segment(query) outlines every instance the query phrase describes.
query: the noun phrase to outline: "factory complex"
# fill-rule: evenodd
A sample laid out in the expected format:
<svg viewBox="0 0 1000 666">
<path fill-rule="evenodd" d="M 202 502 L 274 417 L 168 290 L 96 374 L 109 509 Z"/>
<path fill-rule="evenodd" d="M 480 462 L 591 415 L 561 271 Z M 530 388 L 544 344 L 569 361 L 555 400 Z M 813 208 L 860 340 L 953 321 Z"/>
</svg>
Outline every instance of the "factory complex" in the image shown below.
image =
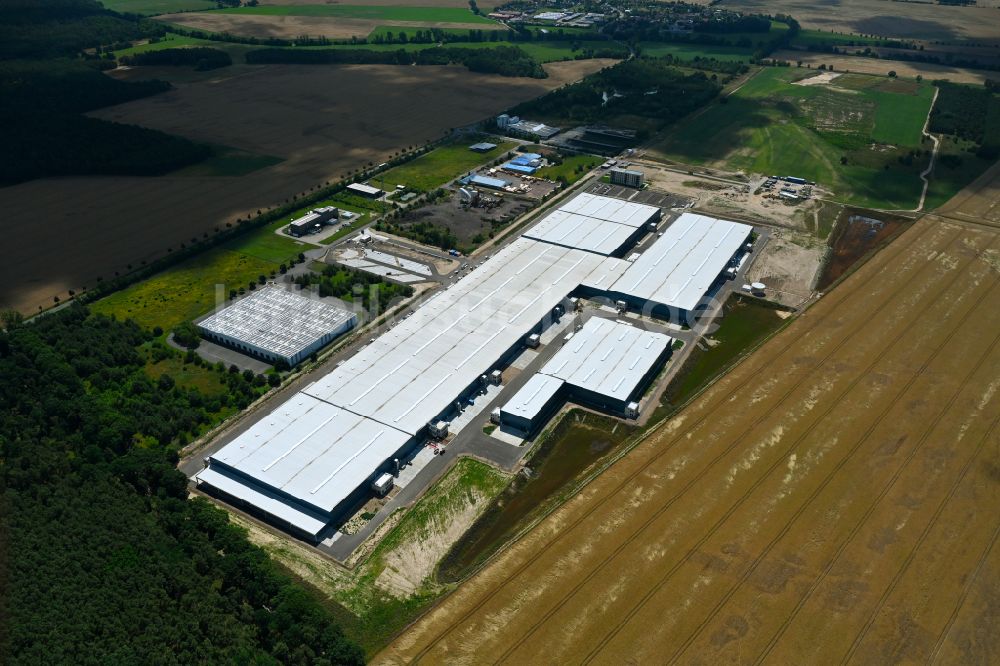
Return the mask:
<svg viewBox="0 0 1000 666">
<path fill-rule="evenodd" d="M 524 352 L 527 337 L 542 332 L 571 307 L 571 296 L 612 298 L 681 321 L 696 311 L 746 249 L 750 226 L 685 213 L 667 227 L 633 263 L 617 257 L 657 226 L 661 211 L 656 207 L 583 193 L 551 214 L 457 282 L 433 296 L 403 320 L 271 412 L 210 457 L 196 477 L 200 486 L 313 542 L 325 539 L 369 491 L 369 484 L 432 435 L 442 437 L 464 398 L 480 391 L 486 382 Z M 565 396 L 617 414 L 628 414 L 649 380 L 661 369 L 670 349 L 671 337 L 610 320 L 591 318 L 503 408 L 509 423 L 529 432 L 540 424 L 544 415 Z"/>
</svg>

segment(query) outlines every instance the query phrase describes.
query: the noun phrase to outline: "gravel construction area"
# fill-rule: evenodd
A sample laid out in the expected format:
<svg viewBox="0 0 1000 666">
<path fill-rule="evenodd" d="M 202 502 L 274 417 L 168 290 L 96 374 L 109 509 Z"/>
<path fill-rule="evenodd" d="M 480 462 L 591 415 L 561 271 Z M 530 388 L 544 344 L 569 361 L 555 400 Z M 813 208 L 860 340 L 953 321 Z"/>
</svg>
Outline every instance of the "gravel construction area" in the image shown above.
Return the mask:
<svg viewBox="0 0 1000 666">
<path fill-rule="evenodd" d="M 681 412 L 625 455 L 422 618 L 375 659 L 375 663 L 481 663 L 486 655 L 493 663 L 775 663 L 995 663 L 1000 655 L 1000 515 L 1000 267 L 1000 232 L 970 225 L 923 220 L 917 223 Z"/>
</svg>

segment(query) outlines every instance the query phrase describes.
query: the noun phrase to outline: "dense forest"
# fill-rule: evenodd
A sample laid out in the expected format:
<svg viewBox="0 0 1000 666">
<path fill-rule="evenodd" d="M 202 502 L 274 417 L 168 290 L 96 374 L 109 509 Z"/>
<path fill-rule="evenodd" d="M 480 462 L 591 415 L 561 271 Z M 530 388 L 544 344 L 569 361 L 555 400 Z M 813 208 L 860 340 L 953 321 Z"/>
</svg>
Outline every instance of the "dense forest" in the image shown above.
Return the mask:
<svg viewBox="0 0 1000 666">
<path fill-rule="evenodd" d="M 159 355 L 178 354 L 151 342 L 152 335 L 131 324 L 89 314 L 83 306 L 76 305 L 26 324 L 8 313 L 0 339 L 0 482 L 0 664 L 73 663 L 178 663 L 361 664 L 363 655 L 342 633 L 319 600 L 294 582 L 207 501 L 187 498 L 186 477 L 176 469 L 177 450 L 185 435 L 213 419 L 213 412 L 228 403 L 245 404 L 257 379 L 219 368 L 223 396 L 208 396 L 162 373 L 155 381 L 146 370 L 151 348 Z"/>
<path fill-rule="evenodd" d="M 591 75 L 577 83 L 566 86 L 513 108 L 510 113 L 522 116 L 564 120 L 570 122 L 598 122 L 613 121 L 617 116 L 628 115 L 644 118 L 659 126 L 669 124 L 712 100 L 722 87 L 702 72 L 686 74 L 662 60 L 656 59 L 635 58 Z"/>
<path fill-rule="evenodd" d="M 207 147 L 153 130 L 83 117 L 85 112 L 163 92 L 171 87 L 163 81 L 127 83 L 113 79 L 101 72 L 109 62 L 88 53 L 86 58 L 69 59 L 84 49 L 95 48 L 103 44 L 162 33 L 162 27 L 151 27 L 148 21 L 114 16 L 93 0 L 10 0 L 0 4 L 0 140 L 5 158 L 0 166 L 0 186 L 40 177 L 97 174 L 134 175 L 158 175 L 203 160 L 211 153 Z"/>
<path fill-rule="evenodd" d="M 1000 155 L 1000 94 L 992 88 L 952 83 L 945 81 L 934 81 L 939 90 L 938 98 L 931 113 L 929 129 L 933 132 L 952 135 L 975 143 L 979 146 L 978 153 L 981 157 L 992 159 Z"/>
<path fill-rule="evenodd" d="M 155 66 L 192 66 L 198 71 L 204 71 L 232 65 L 232 58 L 228 53 L 219 49 L 207 47 L 191 47 L 187 48 L 174 48 L 155 51 L 150 51 L 120 58 L 121 62 L 126 65 Z"/>
<path fill-rule="evenodd" d="M 122 17 L 107 10 L 96 0 L 3 0 L 0 4 L 0 59 L 21 58 L 44 58 L 74 56 L 82 50 L 106 44 L 162 35 L 166 32 L 163 26 L 148 20 Z"/>
</svg>

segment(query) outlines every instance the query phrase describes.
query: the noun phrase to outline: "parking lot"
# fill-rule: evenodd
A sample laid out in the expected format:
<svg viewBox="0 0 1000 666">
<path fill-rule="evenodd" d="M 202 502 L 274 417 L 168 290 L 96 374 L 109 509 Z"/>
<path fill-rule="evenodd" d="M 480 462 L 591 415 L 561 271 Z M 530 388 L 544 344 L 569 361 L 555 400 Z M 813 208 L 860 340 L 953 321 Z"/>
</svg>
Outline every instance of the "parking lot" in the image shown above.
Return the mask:
<svg viewBox="0 0 1000 666">
<path fill-rule="evenodd" d="M 628 187 L 600 182 L 595 182 L 587 191 L 592 194 L 613 197 L 639 203 L 656 206 L 666 209 L 683 207 L 694 201 L 692 198 L 649 189 L 645 190 L 639 190 Z"/>
</svg>

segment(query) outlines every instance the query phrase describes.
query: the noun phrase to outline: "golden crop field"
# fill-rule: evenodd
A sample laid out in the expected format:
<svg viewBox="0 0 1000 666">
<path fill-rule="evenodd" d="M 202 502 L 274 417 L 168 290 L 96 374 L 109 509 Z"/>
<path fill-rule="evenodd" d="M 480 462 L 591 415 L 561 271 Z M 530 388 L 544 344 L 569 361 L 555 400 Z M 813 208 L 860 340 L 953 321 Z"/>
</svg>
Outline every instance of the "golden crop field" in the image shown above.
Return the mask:
<svg viewBox="0 0 1000 666">
<path fill-rule="evenodd" d="M 692 404 L 628 453 L 410 628 L 377 658 L 376 663 L 656 663 L 997 663 L 1000 658 L 1000 550 L 1000 392 L 1000 232 L 985 227 L 923 218 Z"/>
<path fill-rule="evenodd" d="M 67 298 L 67 290 L 93 286 L 96 280 L 156 258 L 239 217 L 245 217 L 372 162 L 379 163 L 398 150 L 440 138 L 450 128 L 466 125 L 609 65 L 612 61 L 590 60 L 546 64 L 549 79 L 510 78 L 472 73 L 461 67 L 333 66 L 235 66 L 203 75 L 199 82 L 179 82 L 170 92 L 95 112 L 96 117 L 146 126 L 194 139 L 285 159 L 280 163 L 241 176 L 171 175 L 160 177 L 74 177 L 38 180 L 0 189 L 0 208 L 4 209 L 7 258 L 0 265 L 0 306 L 31 312 L 53 304 L 53 297 Z M 132 69 L 144 77 L 161 74 Z"/>
</svg>

